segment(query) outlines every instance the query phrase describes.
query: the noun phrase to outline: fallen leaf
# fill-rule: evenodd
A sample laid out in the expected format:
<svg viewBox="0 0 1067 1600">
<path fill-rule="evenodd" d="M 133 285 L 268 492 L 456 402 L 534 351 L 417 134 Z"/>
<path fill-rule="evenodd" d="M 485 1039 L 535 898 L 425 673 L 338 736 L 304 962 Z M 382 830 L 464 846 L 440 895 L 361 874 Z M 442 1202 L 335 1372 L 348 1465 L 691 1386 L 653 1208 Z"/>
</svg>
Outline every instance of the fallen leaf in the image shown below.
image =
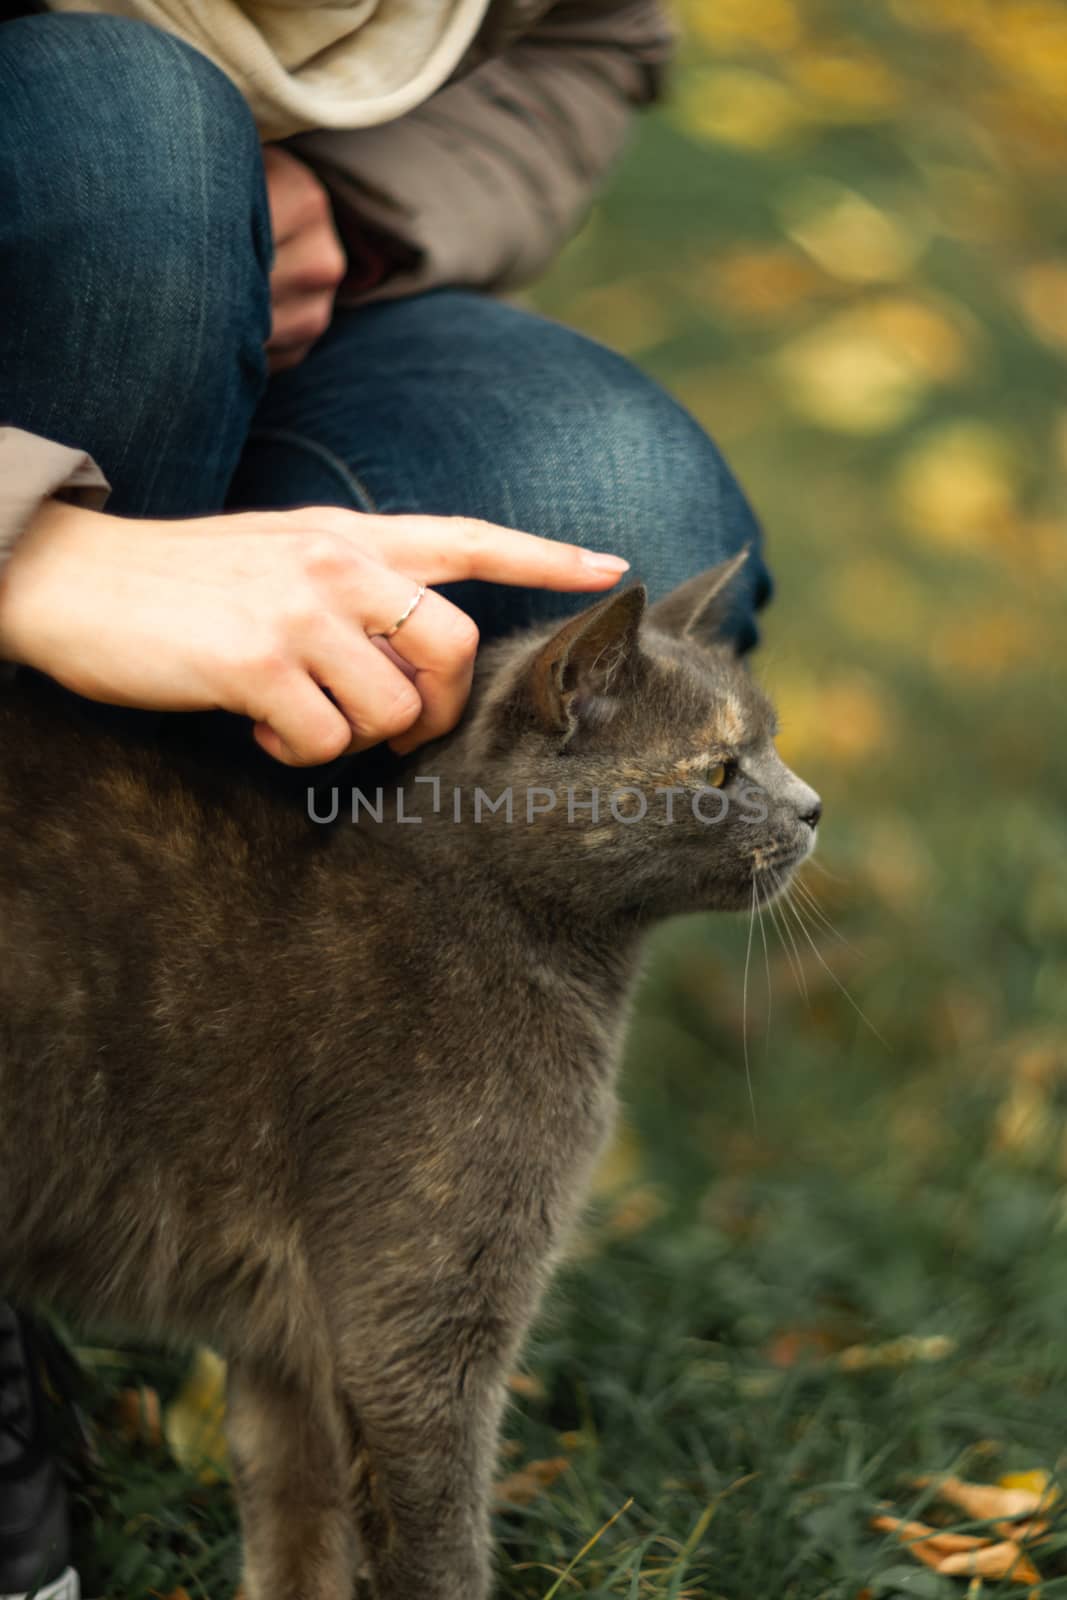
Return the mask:
<svg viewBox="0 0 1067 1600">
<path fill-rule="evenodd" d="M 535 1400 L 543 1400 L 545 1396 L 545 1387 L 539 1378 L 532 1374 L 516 1373 L 509 1377 L 507 1387 L 514 1394 L 526 1399 Z"/>
<path fill-rule="evenodd" d="M 224 1432 L 225 1410 L 225 1362 L 212 1350 L 201 1346 L 196 1354 L 191 1372 L 164 1416 L 164 1436 L 175 1460 L 181 1465 L 197 1472 L 202 1482 L 212 1483 L 228 1476 L 228 1454 Z"/>
<path fill-rule="evenodd" d="M 123 1388 L 116 1394 L 114 1403 L 116 1423 L 121 1434 L 129 1441 L 155 1447 L 161 1444 L 163 1435 L 160 1401 L 156 1390 L 146 1387 L 132 1388 Z"/>
<path fill-rule="evenodd" d="M 651 1184 L 644 1184 L 636 1187 L 622 1196 L 605 1220 L 605 1231 L 616 1237 L 625 1238 L 639 1234 L 665 1214 L 668 1209 L 668 1201 L 660 1188 Z"/>
<path fill-rule="evenodd" d="M 694 70 L 683 80 L 674 98 L 673 117 L 688 134 L 713 142 L 762 150 L 792 140 L 807 118 L 801 99 L 786 85 L 766 74 L 738 67 L 708 68 Z"/>
<path fill-rule="evenodd" d="M 1055 1498 L 1055 1493 L 1031 1488 L 1012 1488 L 970 1483 L 951 1475 L 939 1479 L 928 1475 L 913 1480 L 917 1487 L 936 1487 L 937 1496 L 957 1506 L 973 1518 L 985 1520 L 1031 1516 L 1048 1508 Z"/>
<path fill-rule="evenodd" d="M 870 1525 L 878 1531 L 895 1533 L 898 1539 L 916 1559 L 937 1570 L 946 1556 L 976 1550 L 989 1544 L 989 1540 L 975 1536 L 956 1534 L 938 1530 L 923 1523 L 886 1515 L 872 1517 Z"/>
<path fill-rule="evenodd" d="M 699 300 L 710 299 L 716 311 L 760 321 L 769 321 L 788 314 L 832 286 L 822 272 L 798 251 L 780 247 L 766 248 L 749 247 L 727 253 L 702 270 L 699 276 L 691 273 L 688 286 Z"/>
<path fill-rule="evenodd" d="M 1009 1578 L 1018 1583 L 1039 1583 L 1042 1575 L 1014 1541 L 988 1545 L 983 1548 L 946 1556 L 937 1568 L 940 1573 L 950 1576 L 973 1576 Z"/>
<path fill-rule="evenodd" d="M 805 50 L 791 52 L 786 64 L 793 81 L 818 103 L 819 117 L 830 122 L 862 124 L 881 120 L 899 104 L 903 91 L 901 83 L 877 57 L 851 48 L 820 52 Z"/>
<path fill-rule="evenodd" d="M 786 1369 L 793 1367 L 801 1360 L 822 1359 L 832 1355 L 838 1347 L 827 1330 L 817 1327 L 801 1327 L 779 1331 L 770 1342 L 764 1352 L 765 1358 L 775 1367 Z"/>
<path fill-rule="evenodd" d="M 1046 261 L 1033 264 L 1022 272 L 1016 282 L 1016 293 L 1021 308 L 1032 330 L 1042 341 L 1059 350 L 1067 351 L 1067 261 Z"/>
<path fill-rule="evenodd" d="M 907 526 L 927 539 L 956 548 L 981 548 L 999 542 L 999 537 L 1011 523 L 1016 509 L 1018 471 L 1013 452 L 1005 436 L 983 422 L 963 419 L 932 429 L 903 458 L 896 474 L 895 497 L 900 515 Z"/>
<path fill-rule="evenodd" d="M 920 1362 L 931 1362 L 945 1359 L 957 1351 L 957 1341 L 946 1336 L 924 1337 L 906 1336 L 876 1345 L 853 1345 L 841 1352 L 837 1359 L 839 1366 L 846 1371 L 858 1371 L 882 1368 L 896 1368 Z"/>
<path fill-rule="evenodd" d="M 789 49 L 798 42 L 803 27 L 793 0 L 717 0 L 714 5 L 707 4 L 707 0 L 684 0 L 682 11 L 687 32 L 717 50 L 728 50 L 751 45 L 771 52 Z"/>
<path fill-rule="evenodd" d="M 1031 1046 L 1020 1054 L 1013 1064 L 1016 1072 L 1030 1082 L 1050 1082 L 1062 1074 L 1064 1058 L 1062 1046 L 1057 1040 Z M 1059 1496 L 1059 1491 L 1051 1482 L 1050 1474 L 1044 1469 L 1032 1469 L 1027 1471 L 1004 1474 L 998 1481 L 998 1486 L 1007 1489 L 1019 1489 L 1040 1495 L 1044 1504 L 1051 1505 Z"/>
<path fill-rule="evenodd" d="M 556 1481 L 571 1464 L 567 1456 L 533 1461 L 496 1483 L 493 1495 L 498 1505 L 524 1506 L 528 1504 Z"/>
<path fill-rule="evenodd" d="M 910 273 L 926 245 L 925 233 L 867 199 L 864 195 L 829 180 L 810 179 L 789 193 L 782 207 L 786 234 L 826 271 L 838 279 L 861 284 L 900 279 Z"/>
<path fill-rule="evenodd" d="M 929 380 L 910 357 L 859 310 L 840 313 L 785 344 L 773 359 L 786 400 L 802 417 L 827 429 L 851 435 L 873 435 L 894 428 L 915 411 L 929 386 Z"/>
<path fill-rule="evenodd" d="M 885 692 L 885 686 L 858 669 L 835 678 L 819 680 L 794 672 L 780 682 L 777 695 L 782 731 L 777 742 L 785 760 L 793 756 L 798 764 L 816 747 L 829 763 L 849 767 L 864 764 L 874 755 L 890 753 L 898 733 L 894 709 Z"/>
<path fill-rule="evenodd" d="M 1005 604 L 977 608 L 956 620 L 946 621 L 929 642 L 928 653 L 931 663 L 948 681 L 958 683 L 961 673 L 973 680 L 994 681 L 1010 671 L 1047 659 L 1047 643 L 1033 617 Z"/>
</svg>

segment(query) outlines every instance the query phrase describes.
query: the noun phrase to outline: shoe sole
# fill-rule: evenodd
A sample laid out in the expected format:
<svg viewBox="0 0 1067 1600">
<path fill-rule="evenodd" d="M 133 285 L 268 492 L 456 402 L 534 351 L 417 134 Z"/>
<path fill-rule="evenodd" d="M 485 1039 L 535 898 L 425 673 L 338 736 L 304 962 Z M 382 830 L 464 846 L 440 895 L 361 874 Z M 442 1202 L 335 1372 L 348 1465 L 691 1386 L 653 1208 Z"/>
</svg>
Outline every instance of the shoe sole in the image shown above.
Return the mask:
<svg viewBox="0 0 1067 1600">
<path fill-rule="evenodd" d="M 78 1576 L 74 1568 L 68 1568 L 62 1576 L 45 1587 L 32 1591 L 32 1595 L 12 1596 L 0 1596 L 0 1600 L 80 1600 L 80 1585 Z"/>
</svg>

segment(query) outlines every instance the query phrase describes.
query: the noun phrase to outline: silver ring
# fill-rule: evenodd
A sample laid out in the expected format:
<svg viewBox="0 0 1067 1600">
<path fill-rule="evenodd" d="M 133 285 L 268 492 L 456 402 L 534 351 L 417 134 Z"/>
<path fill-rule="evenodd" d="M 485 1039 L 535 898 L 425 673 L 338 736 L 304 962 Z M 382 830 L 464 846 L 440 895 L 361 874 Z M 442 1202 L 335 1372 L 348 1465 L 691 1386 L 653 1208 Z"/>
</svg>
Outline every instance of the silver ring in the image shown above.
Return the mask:
<svg viewBox="0 0 1067 1600">
<path fill-rule="evenodd" d="M 387 639 L 392 637 L 410 618 L 420 603 L 426 592 L 426 586 L 420 583 L 414 596 L 402 614 L 382 636 Z"/>
</svg>

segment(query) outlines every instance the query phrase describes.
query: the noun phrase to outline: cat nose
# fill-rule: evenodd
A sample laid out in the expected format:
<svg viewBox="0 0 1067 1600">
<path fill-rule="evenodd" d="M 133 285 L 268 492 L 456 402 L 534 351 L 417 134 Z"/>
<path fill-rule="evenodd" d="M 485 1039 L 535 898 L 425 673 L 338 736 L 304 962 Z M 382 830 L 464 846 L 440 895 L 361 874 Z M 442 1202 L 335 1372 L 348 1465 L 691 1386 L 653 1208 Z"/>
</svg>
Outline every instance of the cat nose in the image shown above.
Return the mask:
<svg viewBox="0 0 1067 1600">
<path fill-rule="evenodd" d="M 820 798 L 816 796 L 812 805 L 805 811 L 801 813 L 800 820 L 806 823 L 814 830 L 817 826 L 822 814 L 822 803 Z"/>
</svg>

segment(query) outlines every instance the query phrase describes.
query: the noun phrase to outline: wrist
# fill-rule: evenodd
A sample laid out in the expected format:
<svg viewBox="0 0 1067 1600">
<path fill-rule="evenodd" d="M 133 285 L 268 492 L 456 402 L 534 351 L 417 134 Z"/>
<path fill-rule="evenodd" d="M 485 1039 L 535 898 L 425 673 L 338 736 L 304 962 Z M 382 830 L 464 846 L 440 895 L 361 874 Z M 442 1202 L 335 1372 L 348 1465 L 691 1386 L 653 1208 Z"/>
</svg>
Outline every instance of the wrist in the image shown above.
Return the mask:
<svg viewBox="0 0 1067 1600">
<path fill-rule="evenodd" d="M 42 502 L 16 543 L 0 575 L 0 661 L 48 670 L 41 658 L 45 638 L 55 631 L 57 600 L 48 598 L 58 577 L 60 592 L 65 585 L 64 574 L 70 572 L 77 541 L 84 536 L 88 523 L 103 520 L 101 514 L 72 503 L 52 498 Z"/>
</svg>

